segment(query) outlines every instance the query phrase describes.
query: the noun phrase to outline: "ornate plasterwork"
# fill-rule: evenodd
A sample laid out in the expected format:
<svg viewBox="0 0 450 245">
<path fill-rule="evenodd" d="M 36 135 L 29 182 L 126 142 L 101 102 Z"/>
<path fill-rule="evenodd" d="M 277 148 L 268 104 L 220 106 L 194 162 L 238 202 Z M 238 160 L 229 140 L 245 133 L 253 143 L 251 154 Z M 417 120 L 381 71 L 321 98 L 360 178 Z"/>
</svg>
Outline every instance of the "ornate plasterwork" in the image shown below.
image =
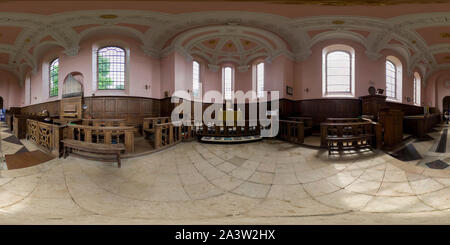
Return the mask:
<svg viewBox="0 0 450 245">
<path fill-rule="evenodd" d="M 103 31 L 118 32 L 136 39 L 142 43 L 142 50 L 147 54 L 156 58 L 163 56 L 170 50 L 180 52 L 188 59 L 192 58 L 191 54 L 185 48 L 175 47 L 171 44 L 169 48 L 163 48 L 169 40 L 176 36 L 180 36 L 193 30 L 215 26 L 233 26 L 237 28 L 252 28 L 273 40 L 283 43 L 284 47 L 273 50 L 267 48 L 267 62 L 277 55 L 284 54 L 295 60 L 305 60 L 311 53 L 311 48 L 320 41 L 338 38 L 350 39 L 361 43 L 366 49 L 366 55 L 373 60 L 382 57 L 381 51 L 386 49 L 396 51 L 405 59 L 408 73 L 412 75 L 413 70 L 418 69 L 424 72 L 425 77 L 436 71 L 447 68 L 448 64 L 436 64 L 433 54 L 445 51 L 450 48 L 450 44 L 444 44 L 437 46 L 428 46 L 424 40 L 415 30 L 421 28 L 435 26 L 448 26 L 450 22 L 450 12 L 414 14 L 385 19 L 369 17 L 351 16 L 321 16 L 298 18 L 289 18 L 273 14 L 236 11 L 222 11 L 198 12 L 179 14 L 168 14 L 148 11 L 126 10 L 94 10 L 92 11 L 77 11 L 46 15 L 15 13 L 0 13 L 0 26 L 16 26 L 24 28 L 12 46 L 2 46 L 5 52 L 11 54 L 8 69 L 19 72 L 21 78 L 26 70 L 24 64 L 19 64 L 20 60 L 25 60 L 27 66 L 34 71 L 38 70 L 39 54 L 31 54 L 27 51 L 47 45 L 53 45 L 62 47 L 67 55 L 77 55 L 80 41 L 92 33 Z M 149 26 L 148 30 L 144 33 L 130 27 L 116 25 L 122 23 Z M 78 33 L 73 28 L 79 26 L 92 24 L 101 25 Z M 313 30 L 330 30 L 310 38 L 307 32 Z M 106 19 L 98 17 L 105 14 L 115 14 L 118 18 Z M 369 33 L 368 37 L 351 31 L 359 30 Z M 40 42 L 45 36 L 51 36 L 53 40 Z M 389 44 L 392 39 L 396 40 L 402 44 Z M 267 46 L 261 38 L 260 45 Z M 240 61 L 240 65 L 245 65 L 246 61 Z"/>
<path fill-rule="evenodd" d="M 172 43 L 162 51 L 162 57 L 175 50 L 179 53 L 187 57 L 192 56 L 197 56 L 205 60 L 210 64 L 217 65 L 229 62 L 234 63 L 238 66 L 242 67 L 241 71 L 257 58 L 272 59 L 283 54 L 289 57 L 294 58 L 293 54 L 289 51 L 285 42 L 273 33 L 263 30 L 255 28 L 246 27 L 233 24 L 226 25 L 198 28 L 186 32 L 176 37 Z M 246 43 L 252 47 L 246 47 Z"/>
</svg>

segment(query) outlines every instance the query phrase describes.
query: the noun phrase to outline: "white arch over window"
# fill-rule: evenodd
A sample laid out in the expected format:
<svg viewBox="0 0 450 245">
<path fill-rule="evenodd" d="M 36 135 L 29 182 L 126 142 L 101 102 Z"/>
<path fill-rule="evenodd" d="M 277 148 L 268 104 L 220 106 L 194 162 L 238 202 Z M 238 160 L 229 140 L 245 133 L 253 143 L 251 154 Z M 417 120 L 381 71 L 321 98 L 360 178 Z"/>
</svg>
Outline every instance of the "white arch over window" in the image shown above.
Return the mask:
<svg viewBox="0 0 450 245">
<path fill-rule="evenodd" d="M 234 68 L 230 66 L 224 66 L 222 70 L 222 88 L 224 100 L 231 100 L 234 87 Z"/>
<path fill-rule="evenodd" d="M 386 95 L 388 100 L 396 101 L 398 102 L 402 102 L 402 65 L 401 61 L 397 58 L 393 56 L 387 56 L 386 59 Z"/>
<path fill-rule="evenodd" d="M 421 78 L 419 73 L 417 72 L 415 72 L 414 75 L 414 104 L 420 106 L 421 104 Z"/>
<path fill-rule="evenodd" d="M 193 84 L 192 86 L 193 96 L 197 98 L 198 97 L 199 97 L 200 78 L 200 66 L 199 62 L 195 61 L 193 61 Z"/>
<path fill-rule="evenodd" d="M 353 48 L 347 45 L 336 44 L 324 48 L 322 54 L 322 89 L 324 97 L 351 97 L 355 96 L 355 52 Z"/>
</svg>

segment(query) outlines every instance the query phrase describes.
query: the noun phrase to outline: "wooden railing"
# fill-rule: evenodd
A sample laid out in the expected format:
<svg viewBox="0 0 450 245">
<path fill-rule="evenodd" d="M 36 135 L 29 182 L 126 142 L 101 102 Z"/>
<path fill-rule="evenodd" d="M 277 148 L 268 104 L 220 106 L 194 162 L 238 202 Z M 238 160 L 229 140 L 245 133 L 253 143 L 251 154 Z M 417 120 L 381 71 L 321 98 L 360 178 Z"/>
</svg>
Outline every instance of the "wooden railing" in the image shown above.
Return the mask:
<svg viewBox="0 0 450 245">
<path fill-rule="evenodd" d="M 150 117 L 148 118 L 144 118 L 143 121 L 142 134 L 145 135 L 145 133 L 154 133 L 154 131 L 156 127 L 157 124 L 170 123 L 171 121 L 171 117 Z"/>
<path fill-rule="evenodd" d="M 232 125 L 227 125 L 225 121 L 224 121 L 218 125 L 210 125 L 204 124 L 200 127 L 199 125 L 195 126 L 197 134 L 202 136 L 221 137 L 252 136 L 256 135 L 260 135 L 261 130 L 261 126 L 258 121 L 250 121 L 248 120 L 244 122 L 244 125 L 240 126 L 237 122 L 233 122 Z"/>
<path fill-rule="evenodd" d="M 115 127 L 121 127 L 126 126 L 126 120 L 124 119 L 82 119 L 82 125 L 89 126 L 96 126 Z"/>
<path fill-rule="evenodd" d="M 293 143 L 300 144 L 304 143 L 304 122 L 302 121 L 297 121 L 279 120 L 279 130 L 277 138 Z"/>
<path fill-rule="evenodd" d="M 90 143 L 109 144 L 119 143 L 123 143 L 126 149 L 126 153 L 130 153 L 134 152 L 134 128 L 125 126 L 126 127 L 103 127 L 79 125 L 75 125 L 71 124 L 65 128 L 64 137 L 66 139 L 70 139 L 82 141 Z"/>
<path fill-rule="evenodd" d="M 55 156 L 59 156 L 61 152 L 62 148 L 60 141 L 63 139 L 63 126 L 41 122 L 34 120 L 28 119 L 26 127 L 26 138 L 33 142 L 37 145 L 42 149 L 50 153 Z"/>
<path fill-rule="evenodd" d="M 159 149 L 159 148 L 167 146 L 172 145 L 179 142 L 183 139 L 182 134 L 182 126 L 176 126 L 171 123 L 161 123 L 155 125 L 155 130 L 154 145 L 155 149 Z"/>
<path fill-rule="evenodd" d="M 325 121 L 325 123 L 347 123 L 360 122 L 364 120 L 360 118 L 327 118 Z"/>
<path fill-rule="evenodd" d="M 373 147 L 379 149 L 382 147 L 382 129 L 381 124 L 372 121 L 368 119 L 365 119 L 359 122 L 335 123 L 321 123 L 321 147 L 327 147 L 327 137 L 333 136 L 340 137 L 344 137 L 350 135 L 355 137 L 367 135 L 371 135 L 370 141 Z"/>
</svg>

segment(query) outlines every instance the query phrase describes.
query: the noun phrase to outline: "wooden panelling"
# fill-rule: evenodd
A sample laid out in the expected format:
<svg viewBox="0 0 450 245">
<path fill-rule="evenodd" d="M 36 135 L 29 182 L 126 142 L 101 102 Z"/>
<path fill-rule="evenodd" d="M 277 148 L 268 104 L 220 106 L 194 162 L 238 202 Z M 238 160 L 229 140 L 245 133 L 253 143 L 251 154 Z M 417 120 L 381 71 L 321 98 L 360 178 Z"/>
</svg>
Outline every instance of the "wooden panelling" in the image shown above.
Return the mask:
<svg viewBox="0 0 450 245">
<path fill-rule="evenodd" d="M 127 119 L 128 122 L 132 123 L 141 121 L 145 117 L 160 116 L 160 100 L 151 98 L 133 97 L 103 96 L 95 97 L 87 97 L 83 98 L 83 104 L 85 104 L 89 107 L 83 111 L 83 118 L 96 118 Z M 49 111 L 51 117 L 58 117 L 60 113 L 60 100 L 33 105 L 21 108 L 21 114 L 37 115 L 40 112 L 45 109 Z M 166 105 L 167 113 L 171 114 L 169 112 L 170 107 Z"/>
<path fill-rule="evenodd" d="M 344 98 L 340 99 L 321 99 L 301 100 L 295 102 L 294 114 L 297 116 L 306 117 L 311 117 L 313 120 L 313 125 L 317 126 L 327 118 L 352 118 L 357 117 L 361 115 L 361 100 L 357 99 L 349 99 Z"/>
</svg>

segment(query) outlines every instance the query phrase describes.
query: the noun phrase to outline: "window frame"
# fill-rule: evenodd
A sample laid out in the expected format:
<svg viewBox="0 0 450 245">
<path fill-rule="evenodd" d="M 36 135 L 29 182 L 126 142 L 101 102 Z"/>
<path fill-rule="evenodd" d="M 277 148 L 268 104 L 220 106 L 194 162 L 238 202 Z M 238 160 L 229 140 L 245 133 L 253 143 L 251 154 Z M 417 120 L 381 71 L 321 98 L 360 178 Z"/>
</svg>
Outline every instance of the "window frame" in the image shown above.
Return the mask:
<svg viewBox="0 0 450 245">
<path fill-rule="evenodd" d="M 223 96 L 222 96 L 224 101 L 230 101 L 233 99 L 234 85 L 235 74 L 234 67 L 231 65 L 226 65 L 222 67 L 222 92 Z M 231 70 L 230 87 L 230 94 L 231 98 L 227 98 L 226 96 L 225 85 L 225 70 L 228 68 L 232 69 Z"/>
<path fill-rule="evenodd" d="M 265 77 L 265 65 L 263 61 L 256 63 L 255 68 L 256 70 L 255 75 L 256 77 L 255 82 L 255 90 L 257 98 L 261 98 L 264 96 L 263 91 L 264 93 Z M 259 74 L 258 70 L 258 66 L 259 66 L 261 65 L 263 66 L 262 77 L 262 91 L 259 91 L 259 79 L 261 74 Z"/>
<path fill-rule="evenodd" d="M 57 58 L 52 59 L 50 63 L 49 62 L 48 72 L 49 80 L 48 84 L 49 90 L 49 98 L 58 97 L 59 93 L 59 57 L 55 57 Z M 54 87 L 54 83 L 52 75 L 52 68 L 54 67 L 54 63 L 57 61 L 58 63 L 58 70 L 56 76 L 57 79 L 58 77 L 58 82 L 56 86 L 56 94 L 53 94 L 52 96 L 52 87 Z"/>
<path fill-rule="evenodd" d="M 398 58 L 394 56 L 390 55 L 387 55 L 385 61 L 385 82 L 386 100 L 401 103 L 403 102 L 402 94 L 403 82 L 403 66 L 402 61 Z M 395 84 L 394 88 L 395 93 L 395 97 L 392 97 L 388 96 L 387 77 L 387 63 L 390 62 L 395 68 Z"/>
<path fill-rule="evenodd" d="M 386 77 L 386 95 L 388 99 L 396 100 L 397 98 L 397 91 L 398 81 L 398 77 L 397 72 L 398 74 L 398 69 L 396 64 L 390 60 L 386 59 L 386 64 L 385 62 L 386 68 L 385 67 Z M 394 96 L 392 97 L 388 96 L 387 93 L 388 89 L 387 88 L 388 81 L 387 83 L 387 64 L 390 63 L 394 68 L 394 86 L 393 90 L 394 92 Z"/>
<path fill-rule="evenodd" d="M 96 90 L 99 91 L 126 91 L 127 81 L 127 68 L 128 70 L 127 50 L 119 45 L 104 45 L 99 47 L 96 51 Z M 123 61 L 124 71 L 123 70 L 124 75 L 123 88 L 121 89 L 110 89 L 112 88 L 100 89 L 99 86 L 99 53 L 102 49 L 106 49 L 104 48 L 117 48 L 122 50 L 124 54 L 124 63 Z"/>
<path fill-rule="evenodd" d="M 419 73 L 417 72 L 415 72 L 413 76 L 414 76 L 413 84 L 414 83 L 413 89 L 414 87 L 413 94 L 413 103 L 418 106 L 422 105 L 421 104 L 421 77 Z"/>
<path fill-rule="evenodd" d="M 193 65 L 193 70 L 192 68 L 193 73 L 192 86 L 192 93 L 194 98 L 200 98 L 201 93 L 200 92 L 200 84 L 201 78 L 200 80 L 201 74 L 201 66 L 199 61 L 195 60 L 194 59 L 192 63 Z M 194 64 L 197 63 L 198 67 L 198 79 L 197 84 L 198 82 L 197 94 L 195 93 L 194 82 Z"/>
<path fill-rule="evenodd" d="M 355 52 L 354 48 L 348 45 L 344 44 L 335 44 L 324 47 L 322 51 L 322 97 L 355 97 Z M 350 58 L 349 63 L 349 92 L 341 92 L 343 91 L 335 92 L 330 92 L 328 86 L 328 55 L 335 52 L 343 52 L 347 54 Z"/>
</svg>

